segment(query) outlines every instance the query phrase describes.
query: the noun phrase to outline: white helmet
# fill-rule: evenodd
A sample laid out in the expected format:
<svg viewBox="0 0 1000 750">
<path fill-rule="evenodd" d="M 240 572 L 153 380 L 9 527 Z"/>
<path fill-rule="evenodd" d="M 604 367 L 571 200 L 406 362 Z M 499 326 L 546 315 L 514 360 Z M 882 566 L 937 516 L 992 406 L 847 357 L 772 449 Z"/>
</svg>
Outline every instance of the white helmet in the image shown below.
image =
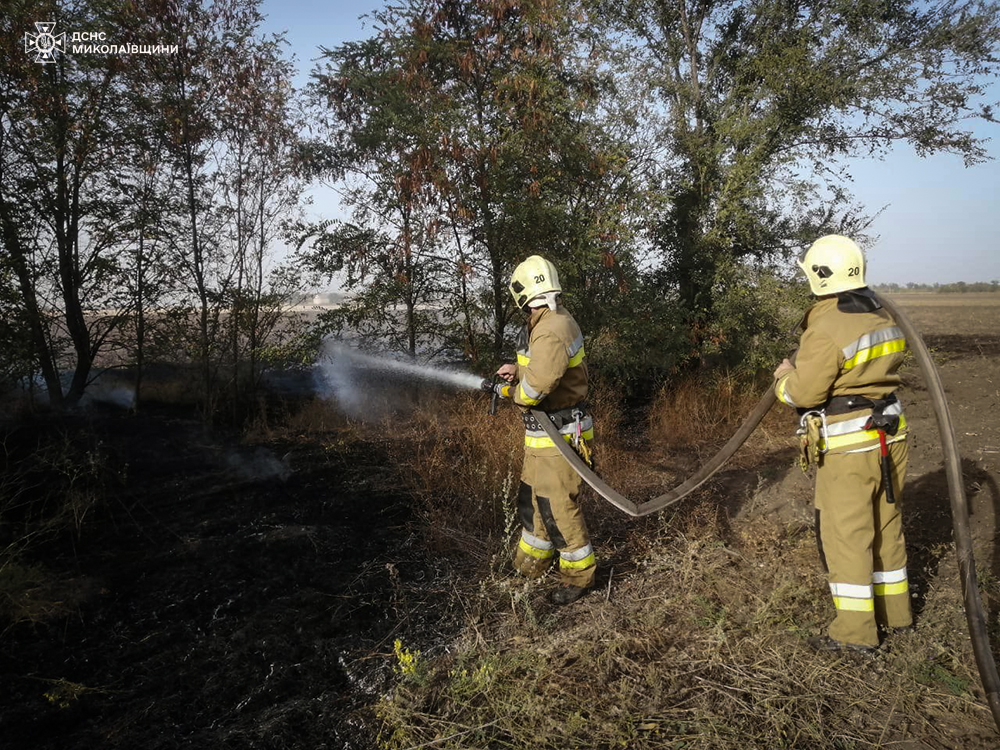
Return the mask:
<svg viewBox="0 0 1000 750">
<path fill-rule="evenodd" d="M 540 297 L 553 308 L 555 296 L 562 291 L 555 265 L 540 256 L 534 255 L 529 257 L 517 266 L 512 275 L 509 285 L 510 291 L 518 308 L 524 310 Z"/>
<path fill-rule="evenodd" d="M 865 260 L 860 247 L 852 240 L 844 236 L 831 234 L 819 238 L 799 257 L 798 264 L 807 276 L 812 293 L 817 296 L 831 295 L 865 287 Z"/>
</svg>

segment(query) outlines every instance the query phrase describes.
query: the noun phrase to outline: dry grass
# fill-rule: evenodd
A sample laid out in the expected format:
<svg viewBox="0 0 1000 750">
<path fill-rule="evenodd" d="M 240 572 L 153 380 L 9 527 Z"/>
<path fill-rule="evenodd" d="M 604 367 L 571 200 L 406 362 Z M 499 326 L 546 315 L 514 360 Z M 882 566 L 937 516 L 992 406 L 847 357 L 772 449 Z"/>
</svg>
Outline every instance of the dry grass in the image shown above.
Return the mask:
<svg viewBox="0 0 1000 750">
<path fill-rule="evenodd" d="M 651 448 L 668 452 L 695 452 L 701 459 L 707 451 L 714 452 L 743 422 L 770 386 L 770 382 L 749 382 L 728 372 L 715 372 L 706 376 L 689 378 L 661 389 L 651 405 L 648 422 Z M 789 426 L 794 423 L 790 411 L 777 408 L 771 410 L 735 457 L 736 465 L 758 462 L 764 455 L 788 446 Z"/>
<path fill-rule="evenodd" d="M 63 427 L 47 415 L 41 415 L 33 422 L 28 422 L 19 430 L 0 434 L 0 529 L 3 533 L 0 548 L 0 629 L 22 622 L 36 622 L 64 615 L 76 605 L 78 586 L 54 579 L 43 566 L 29 562 L 32 552 L 46 542 L 72 546 L 79 540 L 91 518 L 104 508 L 109 488 L 120 486 L 123 470 L 112 461 L 99 437 L 87 429 Z"/>
<path fill-rule="evenodd" d="M 434 392 L 426 391 L 423 400 L 410 411 L 392 416 L 379 428 L 385 435 L 391 431 L 393 438 L 388 444 L 391 458 L 411 484 L 409 488 L 422 502 L 422 513 L 435 550 L 458 551 L 495 568 L 506 566 L 508 543 L 518 525 L 513 507 L 519 483 L 523 451 L 523 428 L 519 412 L 507 402 L 493 418 L 486 413 L 487 399 L 480 394 L 451 394 L 439 399 Z M 639 497 L 648 497 L 665 490 L 679 479 L 669 449 L 657 451 L 652 462 L 644 438 L 645 430 L 628 423 L 614 393 L 597 390 L 589 400 L 595 421 L 595 457 L 597 471 L 618 490 Z M 611 516 L 602 505 L 596 513 Z"/>
<path fill-rule="evenodd" d="M 996 747 L 996 733 L 981 692 L 966 632 L 952 548 L 945 548 L 921 606 L 917 632 L 892 636 L 875 658 L 813 654 L 803 643 L 833 616 L 812 533 L 804 524 L 748 512 L 739 522 L 732 517 L 733 477 L 707 485 L 697 496 L 658 516 L 634 521 L 585 496 L 586 511 L 600 554 L 598 589 L 572 608 L 557 610 L 544 598 L 556 578 L 528 582 L 509 573 L 508 547 L 517 525 L 512 506 L 520 469 L 522 427 L 510 406 L 491 419 L 484 396 L 423 391 L 408 403 L 391 405 L 375 422 L 359 424 L 315 403 L 288 423 L 302 440 L 335 429 L 353 439 L 378 440 L 419 502 L 420 532 L 429 548 L 454 559 L 466 573 L 454 592 L 467 621 L 460 637 L 448 643 L 419 641 L 421 634 L 399 633 L 410 662 L 397 665 L 397 690 L 377 704 L 382 748 L 605 748 L 816 749 Z M 667 489 L 716 448 L 760 398 L 760 388 L 721 375 L 708 382 L 690 381 L 660 394 L 641 425 L 630 423 L 611 393 L 594 393 L 599 471 L 613 485 L 640 500 Z M 753 477 L 774 470 L 777 452 L 788 448 L 792 415 L 775 409 L 734 462 L 753 496 Z M 983 576 L 988 601 L 1000 598 L 1000 582 Z"/>
<path fill-rule="evenodd" d="M 204 401 L 204 382 L 198 368 L 188 365 L 157 365 L 148 369 L 143 375 L 140 398 L 142 402 L 153 402 L 174 405 L 198 405 Z"/>
<path fill-rule="evenodd" d="M 398 385 L 384 384 L 365 390 L 365 411 L 348 415 L 334 402 L 314 398 L 275 418 L 262 415 L 246 430 L 245 439 L 251 442 L 326 442 L 334 452 L 362 442 L 386 451 L 393 475 L 402 483 L 397 489 L 419 500 L 420 528 L 426 544 L 440 554 L 459 554 L 481 566 L 497 564 L 515 525 L 513 505 L 519 482 L 523 433 L 521 418 L 508 402 L 493 418 L 487 414 L 489 398 L 483 393 L 456 393 L 419 383 L 402 394 Z"/>
<path fill-rule="evenodd" d="M 708 436 L 728 434 L 754 406 L 759 395 L 742 385 L 733 375 L 726 373 L 712 373 L 706 380 L 692 377 L 673 385 L 663 387 L 654 400 L 650 409 L 649 424 L 650 435 L 653 441 L 668 449 L 682 449 L 705 443 Z"/>
<path fill-rule="evenodd" d="M 460 552 L 481 564 L 498 565 L 515 524 L 513 504 L 519 484 L 523 427 L 519 415 L 508 405 L 492 417 L 487 414 L 488 398 L 481 394 L 460 394 L 438 399 L 427 393 L 425 400 L 403 419 L 394 420 L 393 439 L 389 444 L 390 456 L 411 483 L 410 489 L 421 501 L 421 512 L 430 546 L 438 552 Z"/>
<path fill-rule="evenodd" d="M 21 561 L 15 550 L 9 547 L 0 553 L 0 623 L 5 628 L 20 622 L 35 622 L 43 618 L 50 607 L 39 594 L 50 581 L 50 577 L 40 566 L 27 564 Z"/>
<path fill-rule="evenodd" d="M 249 433 L 251 440 L 311 440 L 336 430 L 342 440 L 372 440 L 384 445 L 407 490 L 421 501 L 420 512 L 428 544 L 437 552 L 461 554 L 487 569 L 500 570 L 506 565 L 508 544 L 517 527 L 514 508 L 522 461 L 523 430 L 518 411 L 506 402 L 492 418 L 487 413 L 488 399 L 482 394 L 448 392 L 421 385 L 413 397 L 402 399 L 389 393 L 371 396 L 368 420 L 346 417 L 336 406 L 321 400 L 310 401 L 279 422 L 257 421 Z M 595 419 L 596 470 L 616 489 L 641 502 L 678 484 L 702 459 L 716 450 L 762 395 L 750 384 L 739 384 L 735 378 L 724 376 L 713 379 L 709 388 L 693 379 L 661 394 L 648 413 L 647 423 L 630 422 L 613 392 L 596 390 L 589 399 Z M 752 464 L 788 444 L 788 417 L 776 410 L 739 453 L 735 463 Z M 595 500 L 587 487 L 583 497 L 594 526 L 611 532 L 623 523 L 623 516 Z"/>
<path fill-rule="evenodd" d="M 331 432 L 353 432 L 360 422 L 347 416 L 328 401 L 316 398 L 289 405 L 279 409 L 265 407 L 259 408 L 244 428 L 243 437 L 246 442 L 254 444 L 275 441 L 296 442 L 301 441 L 312 442 Z"/>
<path fill-rule="evenodd" d="M 676 508 L 652 518 L 629 520 L 603 505 L 584 500 L 602 559 L 597 590 L 573 608 L 556 610 L 544 598 L 554 578 L 529 583 L 508 573 L 507 543 L 516 525 L 511 506 L 519 468 L 521 425 L 510 409 L 492 420 L 479 397 L 449 399 L 445 408 L 423 406 L 399 437 L 392 457 L 409 468 L 423 505 L 429 543 L 472 562 L 466 589 L 455 592 L 467 614 L 467 626 L 455 643 L 411 645 L 441 656 L 420 658 L 401 672 L 396 692 L 378 704 L 383 748 L 758 748 L 994 748 L 997 736 L 980 690 L 955 580 L 953 550 L 948 550 L 923 604 L 917 632 L 893 636 L 875 658 L 836 658 L 813 653 L 803 642 L 833 617 L 811 530 L 799 523 L 781 524 L 759 515 L 737 523 L 728 515 L 733 487 L 717 482 Z M 610 394 L 595 394 L 599 469 L 611 484 L 629 493 L 658 493 L 683 478 L 685 463 L 711 453 L 760 397 L 758 389 L 721 376 L 707 384 L 692 381 L 660 394 L 648 415 L 648 435 L 627 422 Z M 791 416 L 776 409 L 740 455 L 749 475 L 770 470 L 777 451 L 787 447 Z M 993 597 L 1000 595 L 997 582 L 987 579 Z"/>
<path fill-rule="evenodd" d="M 742 381 L 727 372 L 701 378 L 691 378 L 663 388 L 640 421 L 628 424 L 623 423 L 622 412 L 612 403 L 607 410 L 608 417 L 597 416 L 601 438 L 599 471 L 609 483 L 637 502 L 642 502 L 660 494 L 677 485 L 719 449 L 753 409 L 769 385 Z M 767 460 L 773 461 L 780 451 L 787 451 L 791 443 L 793 417 L 787 410 L 773 409 L 732 459 L 727 468 L 758 468 Z M 618 420 L 614 437 L 605 441 L 603 428 L 606 421 Z"/>
<path fill-rule="evenodd" d="M 995 738 L 987 708 L 975 693 L 977 682 L 962 627 L 961 605 L 951 587 L 930 592 L 921 628 L 915 633 L 893 636 L 877 657 L 833 658 L 811 652 L 802 641 L 831 615 L 810 533 L 777 528 L 761 520 L 745 525 L 730 541 L 709 501 L 659 531 L 639 570 L 567 611 L 554 611 L 541 600 L 537 587 L 513 587 L 504 581 L 488 581 L 473 598 L 477 614 L 449 655 L 422 665 L 418 679 L 402 679 L 395 695 L 381 702 L 382 747 L 501 748 L 743 748 L 994 747 Z"/>
<path fill-rule="evenodd" d="M 358 444 L 383 447 L 402 486 L 391 488 L 419 499 L 419 532 L 429 549 L 457 560 L 464 574 L 454 593 L 467 621 L 461 635 L 451 643 L 408 643 L 397 651 L 399 682 L 395 692 L 378 703 L 383 748 L 802 748 L 807 749 L 996 747 L 996 734 L 981 694 L 965 629 L 952 548 L 943 549 L 937 576 L 925 594 L 917 632 L 893 637 L 877 658 L 831 658 L 808 651 L 803 638 L 821 630 L 833 613 L 811 532 L 799 523 L 784 525 L 758 515 L 739 522 L 730 517 L 732 485 L 711 484 L 680 506 L 650 519 L 632 520 L 589 498 L 584 501 L 601 557 L 598 590 L 567 610 L 554 609 L 544 598 L 555 577 L 529 583 L 508 573 L 507 550 L 517 525 L 513 508 L 520 470 L 523 427 L 510 404 L 490 418 L 485 395 L 443 392 L 417 385 L 404 399 L 388 392 L 367 398 L 365 419 L 346 415 L 325 401 L 309 401 L 275 419 L 264 411 L 247 434 L 252 441 L 320 441 L 341 456 Z M 760 398 L 760 387 L 722 374 L 664 389 L 641 421 L 630 421 L 611 392 L 594 392 L 598 470 L 612 485 L 640 501 L 667 489 L 717 448 Z M 788 447 L 792 416 L 775 409 L 732 463 L 750 477 L 773 469 L 775 452 Z M 0 607 L 14 613 L 19 605 L 7 592 L 43 589 L 38 570 L 0 563 Z M 983 575 L 989 601 L 1000 599 L 1000 582 Z M 89 493 L 94 483 L 84 476 L 69 483 Z"/>
</svg>

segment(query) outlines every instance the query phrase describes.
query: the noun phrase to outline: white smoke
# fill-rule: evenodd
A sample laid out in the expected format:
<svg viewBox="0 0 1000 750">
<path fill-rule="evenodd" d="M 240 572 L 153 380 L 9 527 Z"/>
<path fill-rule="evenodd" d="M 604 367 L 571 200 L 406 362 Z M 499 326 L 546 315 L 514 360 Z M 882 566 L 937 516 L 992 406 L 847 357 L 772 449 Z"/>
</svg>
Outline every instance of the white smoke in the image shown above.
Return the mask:
<svg viewBox="0 0 1000 750">
<path fill-rule="evenodd" d="M 225 456 L 225 463 L 230 473 L 239 480 L 255 482 L 272 479 L 277 479 L 285 483 L 293 473 L 289 460 L 291 454 L 287 454 L 280 459 L 269 449 L 260 447 L 249 449 L 230 449 Z"/>
<path fill-rule="evenodd" d="M 87 385 L 77 407 L 83 409 L 89 409 L 99 405 L 110 405 L 123 409 L 133 409 L 136 403 L 136 394 L 132 376 L 123 371 L 111 369 L 95 369 L 91 372 L 91 380 Z M 49 395 L 45 381 L 39 373 L 33 377 L 33 389 L 42 403 L 49 402 Z M 67 394 L 72 384 L 74 373 L 69 370 L 58 373 L 63 395 Z"/>
<path fill-rule="evenodd" d="M 109 404 L 124 409 L 132 409 L 135 405 L 135 391 L 134 387 L 105 384 L 99 381 L 88 388 L 80 402 L 80 407 L 86 407 L 95 404 Z"/>
</svg>

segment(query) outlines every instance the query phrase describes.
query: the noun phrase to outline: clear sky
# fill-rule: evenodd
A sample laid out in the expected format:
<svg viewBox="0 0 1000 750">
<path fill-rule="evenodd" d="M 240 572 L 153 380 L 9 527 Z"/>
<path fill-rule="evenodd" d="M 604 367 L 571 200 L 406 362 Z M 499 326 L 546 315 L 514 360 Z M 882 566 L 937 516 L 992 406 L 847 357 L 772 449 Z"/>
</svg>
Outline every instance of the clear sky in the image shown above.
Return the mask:
<svg viewBox="0 0 1000 750">
<path fill-rule="evenodd" d="M 868 280 L 872 283 L 900 282 L 939 283 L 1000 280 L 1000 123 L 977 123 L 976 134 L 994 139 L 986 145 L 994 161 L 965 169 L 960 157 L 945 155 L 921 158 L 901 145 L 885 161 L 859 160 L 850 165 L 854 180 L 852 191 L 870 213 L 887 206 L 872 227 L 879 240 L 870 250 Z M 304 84 L 320 46 L 333 47 L 345 41 L 364 38 L 372 33 L 372 23 L 358 17 L 386 5 L 386 0 L 262 0 L 268 31 L 286 31 L 300 71 L 298 84 Z M 333 192 L 320 188 L 313 191 L 315 215 L 333 217 L 341 215 Z M 993 85 L 993 100 L 1000 100 L 1000 86 Z"/>
</svg>

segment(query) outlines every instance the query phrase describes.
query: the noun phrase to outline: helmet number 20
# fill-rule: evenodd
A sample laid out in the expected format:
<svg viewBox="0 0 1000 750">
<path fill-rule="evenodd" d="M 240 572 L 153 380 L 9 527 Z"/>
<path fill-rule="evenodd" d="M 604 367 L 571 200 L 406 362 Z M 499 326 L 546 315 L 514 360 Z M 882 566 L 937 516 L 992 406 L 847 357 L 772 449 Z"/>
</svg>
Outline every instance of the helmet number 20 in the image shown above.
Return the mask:
<svg viewBox="0 0 1000 750">
<path fill-rule="evenodd" d="M 545 280 L 545 275 L 543 274 L 538 274 L 540 275 L 535 275 L 533 278 L 535 283 L 538 284 L 543 283 Z"/>
<path fill-rule="evenodd" d="M 860 276 L 860 267 L 852 267 L 848 269 L 848 277 Z"/>
</svg>

